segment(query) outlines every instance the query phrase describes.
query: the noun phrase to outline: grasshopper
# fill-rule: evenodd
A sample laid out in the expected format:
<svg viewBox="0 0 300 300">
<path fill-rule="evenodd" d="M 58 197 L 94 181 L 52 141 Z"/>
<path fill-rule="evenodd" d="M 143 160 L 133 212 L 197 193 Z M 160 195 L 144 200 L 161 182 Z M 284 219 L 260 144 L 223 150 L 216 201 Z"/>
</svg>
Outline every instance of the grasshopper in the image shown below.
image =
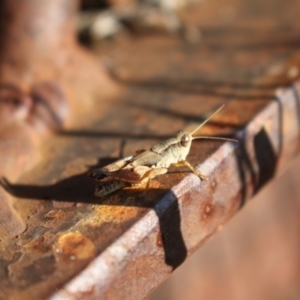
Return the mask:
<svg viewBox="0 0 300 300">
<path fill-rule="evenodd" d="M 225 106 L 223 105 L 193 131 L 190 133 L 186 131 L 180 131 L 174 136 L 154 146 L 148 150 L 138 150 L 135 156 L 131 156 L 118 160 L 115 162 L 106 166 L 89 172 L 89 176 L 100 181 L 100 182 L 95 191 L 95 196 L 102 197 L 122 188 L 135 185 L 146 183 L 148 188 L 152 178 L 167 173 L 170 165 L 178 167 L 186 166 L 203 181 L 206 177 L 193 168 L 193 167 L 186 159 L 191 147 L 192 141 L 196 139 L 211 139 L 237 142 L 237 140 L 227 138 L 206 136 L 194 136 L 195 133 L 202 127 Z"/>
</svg>

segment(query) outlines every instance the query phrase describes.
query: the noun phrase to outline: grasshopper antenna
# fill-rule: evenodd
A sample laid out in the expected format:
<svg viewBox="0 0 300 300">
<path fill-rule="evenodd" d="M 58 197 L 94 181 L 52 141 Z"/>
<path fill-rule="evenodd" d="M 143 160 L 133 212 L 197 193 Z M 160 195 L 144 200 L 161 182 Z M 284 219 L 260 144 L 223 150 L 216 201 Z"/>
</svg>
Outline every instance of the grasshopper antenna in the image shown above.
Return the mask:
<svg viewBox="0 0 300 300">
<path fill-rule="evenodd" d="M 222 106 L 217 109 L 214 113 L 203 122 L 191 133 L 190 132 L 191 136 L 193 136 L 194 132 L 195 133 L 202 127 L 214 116 L 221 110 L 224 108 L 225 104 L 222 105 Z"/>
<path fill-rule="evenodd" d="M 192 140 L 197 139 L 207 139 L 218 140 L 229 141 L 234 142 L 238 142 L 238 140 L 236 139 L 227 138 L 221 137 L 205 136 L 199 136 L 195 137 L 192 137 Z"/>
</svg>

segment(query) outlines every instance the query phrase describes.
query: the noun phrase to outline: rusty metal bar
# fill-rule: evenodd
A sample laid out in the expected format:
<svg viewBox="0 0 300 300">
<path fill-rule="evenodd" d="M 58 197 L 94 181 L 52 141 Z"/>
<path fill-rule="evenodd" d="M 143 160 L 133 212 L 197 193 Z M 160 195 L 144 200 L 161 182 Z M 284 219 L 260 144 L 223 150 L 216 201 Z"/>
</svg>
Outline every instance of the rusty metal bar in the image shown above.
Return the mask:
<svg viewBox="0 0 300 300">
<path fill-rule="evenodd" d="M 49 299 L 77 299 L 82 297 L 108 299 L 119 299 L 123 298 L 132 299 L 144 297 L 178 266 L 200 245 L 206 241 L 214 234 L 244 205 L 246 200 L 256 193 L 261 187 L 280 171 L 298 152 L 299 148 L 300 126 L 299 94 L 300 84 L 295 85 L 280 92 L 275 101 L 271 102 L 267 107 L 257 114 L 247 126 L 237 134 L 240 140 L 239 145 L 235 146 L 229 143 L 224 144 L 208 157 L 197 169 L 208 176 L 207 181 L 202 182 L 195 176 L 191 174 L 184 177 L 158 200 L 150 211 L 149 211 L 100 254 L 89 266 Z"/>
<path fill-rule="evenodd" d="M 208 5 L 182 13 L 182 20 L 193 20 L 204 35 L 203 43 L 189 44 L 177 37 L 156 35 L 143 37 L 135 40 L 119 39 L 114 46 L 104 44 L 96 50 L 103 58 L 106 54 L 115 59 L 117 67 L 111 70 L 121 95 L 113 99 L 103 96 L 80 109 L 85 95 L 83 87 L 88 80 L 73 81 L 73 71 L 69 78 L 78 98 L 75 119 L 65 130 L 45 140 L 39 149 L 42 159 L 29 171 L 27 165 L 22 176 L 16 176 L 12 169 L 1 181 L 1 195 L 12 197 L 3 201 L 14 220 L 0 242 L 0 299 L 139 299 L 144 297 L 161 282 L 192 253 L 221 228 L 265 184 L 281 171 L 299 151 L 300 92 L 299 76 L 298 29 L 295 24 L 287 34 L 286 27 L 270 22 L 269 14 L 247 24 L 243 23 L 250 16 L 256 16 L 256 6 L 249 1 L 236 0 L 233 4 L 237 15 L 233 24 L 215 27 L 211 22 L 221 17 L 216 14 L 220 3 L 211 1 Z M 169 174 L 155 178 L 148 190 L 137 187 L 123 190 L 100 200 L 93 195 L 96 183 L 87 176 L 87 171 L 93 166 L 105 165 L 121 156 L 129 156 L 136 149 L 147 148 L 181 130 L 200 122 L 224 102 L 227 108 L 203 129 L 202 134 L 234 136 L 240 140 L 238 144 L 195 140 L 188 161 L 208 177 L 204 182 L 189 172 L 172 170 Z M 281 2 L 276 9 L 283 24 L 298 20 L 297 7 Z M 37 148 L 17 151 L 17 157 L 28 159 L 28 152 L 36 153 Z M 23 141 L 8 134 L 7 141 L 18 145 Z M 8 221 L 10 215 L 2 210 Z M 14 224 L 19 224 L 14 235 Z M 5 145 L 0 138 L 0 147 Z"/>
</svg>

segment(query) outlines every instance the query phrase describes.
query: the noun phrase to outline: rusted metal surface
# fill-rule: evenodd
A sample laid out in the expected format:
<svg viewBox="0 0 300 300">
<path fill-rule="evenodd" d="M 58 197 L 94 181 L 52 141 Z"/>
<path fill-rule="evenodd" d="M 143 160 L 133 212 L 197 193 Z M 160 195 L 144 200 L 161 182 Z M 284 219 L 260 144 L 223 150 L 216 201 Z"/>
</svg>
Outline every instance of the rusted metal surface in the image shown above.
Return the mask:
<svg viewBox="0 0 300 300">
<path fill-rule="evenodd" d="M 3 0 L 0 4 L 0 144 L 1 157 L 6 157 L 0 161 L 0 176 L 7 176 L 13 180 L 17 179 L 23 173 L 29 170 L 40 158 L 38 147 L 50 133 L 70 123 L 76 110 L 89 110 L 91 104 L 98 100 L 99 95 L 115 94 L 117 87 L 102 69 L 100 64 L 95 63 L 98 59 L 85 51 L 76 43 L 75 34 L 76 9 L 79 3 L 78 1 L 57 0 L 41 4 L 40 1 L 25 0 L 20 3 L 8 0 Z M 3 238 L 20 234 L 25 230 L 26 225 L 12 206 L 11 197 L 1 189 L 0 203 L 2 208 L 0 212 L 0 233 Z M 99 82 L 106 86 L 105 90 L 101 89 Z M 109 91 L 115 86 L 114 93 Z M 82 68 L 83 64 L 88 68 Z M 82 81 L 87 83 L 82 85 Z"/>
<path fill-rule="evenodd" d="M 247 203 L 246 208 L 238 212 L 213 238 L 194 253 L 165 281 L 147 297 L 147 300 L 168 299 L 176 300 L 187 299 L 221 299 L 225 300 L 238 299 L 284 299 L 288 294 L 291 299 L 299 299 L 298 284 L 300 280 L 299 258 L 300 245 L 298 237 L 300 225 L 298 216 L 299 208 L 299 195 L 300 191 L 299 182 L 300 157 L 298 156 L 284 173 L 274 179 Z"/>
<path fill-rule="evenodd" d="M 96 50 L 101 56 L 108 55 L 115 60 L 116 67 L 111 70 L 117 84 L 123 87 L 123 95 L 112 100 L 101 99 L 95 108 L 77 114 L 78 122 L 74 121 L 69 127 L 49 139 L 40 147 L 41 161 L 17 180 L 9 176 L 2 180 L 2 187 L 14 198 L 11 204 L 26 230 L 17 236 L 4 237 L 0 244 L 0 298 L 23 299 L 43 298 L 58 299 L 139 299 L 144 297 L 186 259 L 192 252 L 220 229 L 244 204 L 254 194 L 292 159 L 299 152 L 299 85 L 296 80 L 300 63 L 297 47 L 298 30 L 294 24 L 298 4 L 272 3 L 280 13 L 276 19 L 266 11 L 255 20 L 251 19 L 258 9 L 251 1 L 235 1 L 230 4 L 235 10 L 235 19 L 227 27 L 228 15 L 223 21 L 224 12 L 216 11 L 216 7 L 224 8 L 217 0 L 181 13 L 183 21 L 188 15 L 203 32 L 203 42 L 196 45 L 188 44 L 177 37 L 155 35 L 141 37 L 135 40 L 121 39 L 112 44 L 103 44 Z M 223 113 L 217 116 L 201 133 L 211 135 L 236 136 L 240 141 L 237 145 L 208 141 L 194 142 L 188 161 L 209 178 L 205 182 L 187 172 L 175 172 L 155 178 L 147 190 L 136 187 L 124 190 L 102 199 L 92 196 L 96 183 L 86 176 L 88 169 L 96 165 L 104 165 L 119 157 L 133 154 L 135 149 L 147 148 L 180 130 L 200 122 L 222 103 L 227 104 Z M 287 23 L 292 27 L 288 36 L 283 25 Z M 218 20 L 217 26 L 212 28 L 213 20 Z"/>
<path fill-rule="evenodd" d="M 247 140 L 236 148 L 228 144 L 222 146 L 215 152 L 198 168 L 208 176 L 208 181 L 201 182 L 196 176 L 191 175 L 173 174 L 159 180 L 159 190 L 166 187 L 163 194 L 160 198 L 158 193 L 163 191 L 138 192 L 139 203 L 134 204 L 128 203 L 132 197 L 131 193 L 119 195 L 104 201 L 105 205 L 116 205 L 110 201 L 116 201 L 124 207 L 131 206 L 146 206 L 145 202 L 154 194 L 157 201 L 150 210 L 104 251 L 79 275 L 50 299 L 74 299 L 97 295 L 105 299 L 138 298 L 146 294 L 160 282 L 190 254 L 201 244 L 220 229 L 232 215 L 240 209 L 246 199 L 253 194 L 274 175 L 277 169 L 278 155 L 281 151 L 280 163 L 285 165 L 299 145 L 299 127 L 296 123 L 292 134 L 284 135 L 288 138 L 281 144 L 282 133 L 290 127 L 290 121 L 298 123 L 297 102 L 291 90 L 281 98 L 280 102 L 283 108 L 283 113 L 278 108 L 278 103 L 273 103 L 255 117 L 243 133 L 247 134 Z M 279 119 L 283 119 L 282 126 L 278 126 Z M 115 207 L 114 214 L 119 210 Z"/>
</svg>

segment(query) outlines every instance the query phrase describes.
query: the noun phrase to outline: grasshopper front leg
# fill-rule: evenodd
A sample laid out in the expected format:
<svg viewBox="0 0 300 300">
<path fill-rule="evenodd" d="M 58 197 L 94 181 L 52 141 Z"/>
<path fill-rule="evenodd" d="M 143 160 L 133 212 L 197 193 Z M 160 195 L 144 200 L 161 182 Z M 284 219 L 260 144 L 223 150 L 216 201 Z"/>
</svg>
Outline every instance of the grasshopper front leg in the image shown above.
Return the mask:
<svg viewBox="0 0 300 300">
<path fill-rule="evenodd" d="M 181 167 L 185 166 L 187 167 L 196 175 L 202 180 L 205 180 L 207 177 L 204 175 L 195 170 L 191 164 L 187 161 L 182 161 L 172 164 L 173 166 L 177 167 Z"/>
<path fill-rule="evenodd" d="M 152 168 L 147 172 L 146 172 L 142 179 L 142 182 L 148 181 L 147 182 L 146 188 L 149 188 L 151 179 L 159 175 L 167 174 L 168 170 L 167 168 Z"/>
</svg>

